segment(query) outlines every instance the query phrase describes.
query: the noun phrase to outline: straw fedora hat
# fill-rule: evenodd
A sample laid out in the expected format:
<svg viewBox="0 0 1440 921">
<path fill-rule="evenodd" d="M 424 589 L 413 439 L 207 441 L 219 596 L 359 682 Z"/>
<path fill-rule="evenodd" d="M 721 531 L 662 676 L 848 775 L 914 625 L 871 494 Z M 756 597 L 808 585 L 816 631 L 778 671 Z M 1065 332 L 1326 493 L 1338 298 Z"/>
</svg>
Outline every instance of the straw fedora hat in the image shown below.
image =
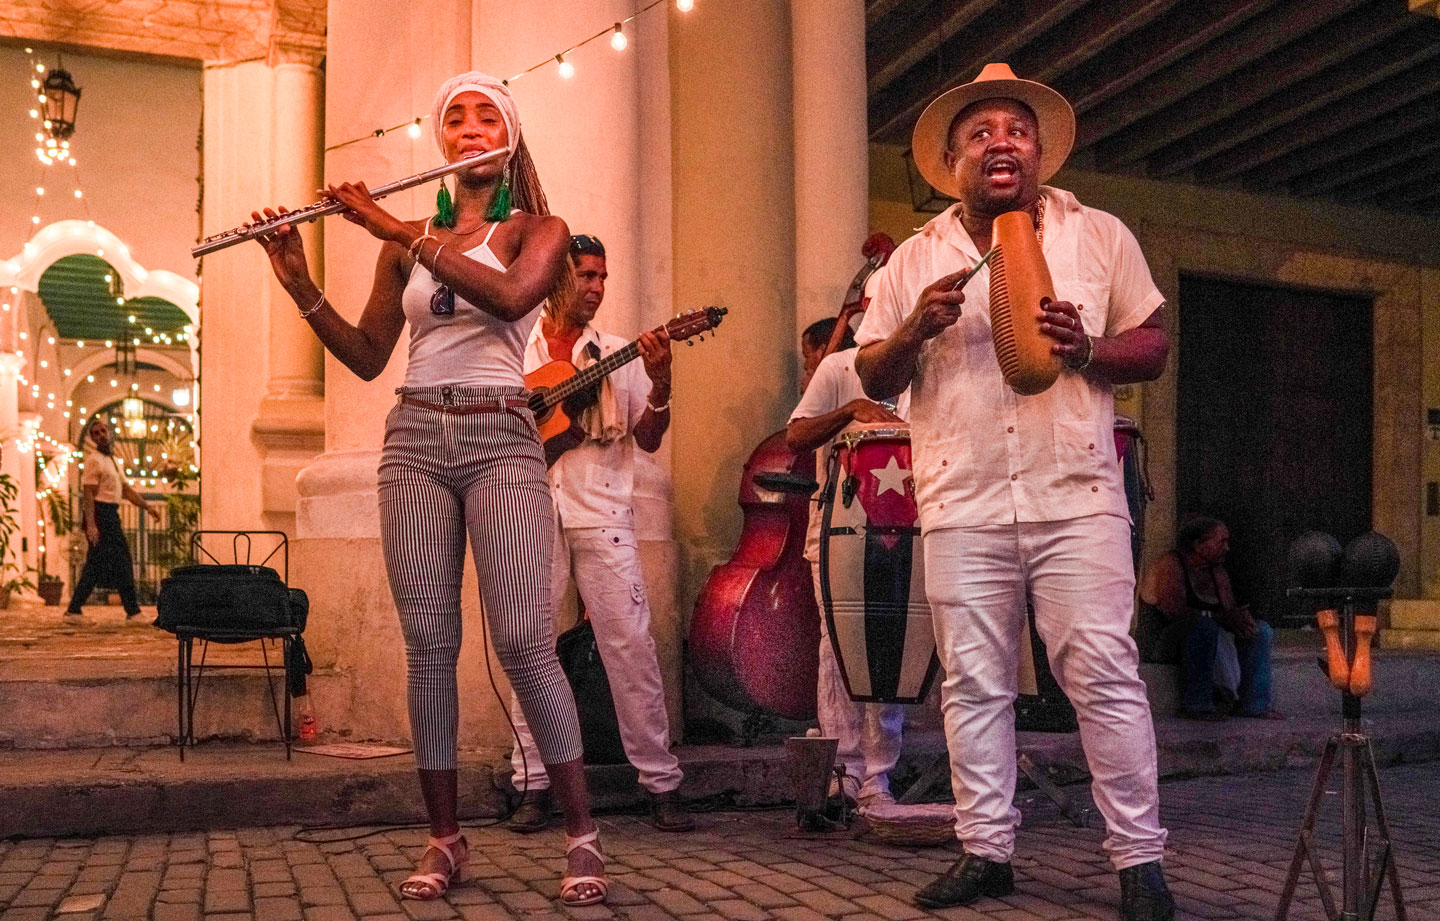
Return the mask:
<svg viewBox="0 0 1440 921">
<path fill-rule="evenodd" d="M 1007 63 L 986 64 L 974 81 L 944 92 L 928 105 L 916 123 L 912 138 L 912 151 L 915 162 L 923 177 L 937 190 L 953 198 L 959 198 L 961 190 L 957 179 L 943 161 L 949 134 L 954 117 L 970 104 L 984 99 L 1003 98 L 1018 100 L 1031 108 L 1037 118 L 1041 151 L 1039 182 L 1045 182 L 1063 165 L 1073 146 L 1075 131 L 1075 114 L 1069 102 L 1055 90 L 1038 82 L 1017 78 Z"/>
</svg>

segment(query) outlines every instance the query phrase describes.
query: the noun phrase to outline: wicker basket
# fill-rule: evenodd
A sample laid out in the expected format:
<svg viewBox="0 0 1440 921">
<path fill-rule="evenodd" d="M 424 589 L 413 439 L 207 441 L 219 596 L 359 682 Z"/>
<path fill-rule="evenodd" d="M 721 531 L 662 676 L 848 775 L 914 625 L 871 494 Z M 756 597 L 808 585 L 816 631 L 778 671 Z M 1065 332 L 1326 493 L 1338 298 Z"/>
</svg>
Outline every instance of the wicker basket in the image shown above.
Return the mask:
<svg viewBox="0 0 1440 921">
<path fill-rule="evenodd" d="M 863 815 L 869 827 L 869 836 L 875 840 L 892 845 L 919 847 L 943 846 L 955 842 L 954 809 L 952 803 L 913 805 L 888 804 L 867 809 Z"/>
</svg>

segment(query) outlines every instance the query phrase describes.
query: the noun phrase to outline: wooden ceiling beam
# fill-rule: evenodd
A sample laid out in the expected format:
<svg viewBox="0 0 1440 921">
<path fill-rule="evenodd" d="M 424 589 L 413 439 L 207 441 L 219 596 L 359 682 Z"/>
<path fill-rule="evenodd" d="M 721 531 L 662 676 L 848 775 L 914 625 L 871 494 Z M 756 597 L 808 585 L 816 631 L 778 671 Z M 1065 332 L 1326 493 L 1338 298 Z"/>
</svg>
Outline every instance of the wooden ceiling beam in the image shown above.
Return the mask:
<svg viewBox="0 0 1440 921">
<path fill-rule="evenodd" d="M 1376 198 L 1374 202 L 1375 206 L 1387 209 L 1404 210 L 1415 210 L 1419 209 L 1430 210 L 1440 208 L 1440 187 L 1432 180 L 1420 182 L 1401 190 Z"/>
<path fill-rule="evenodd" d="M 1370 113 L 1375 116 L 1363 122 L 1356 121 L 1346 125 L 1328 120 L 1325 128 L 1308 133 L 1305 145 L 1284 156 L 1244 172 L 1231 172 L 1227 169 L 1225 179 L 1235 179 L 1247 185 L 1266 188 L 1284 185 L 1291 178 L 1372 150 L 1386 151 L 1393 146 L 1403 147 L 1408 136 L 1440 123 L 1440 82 L 1431 82 L 1428 95 L 1416 97 L 1398 96 L 1395 101 L 1403 104 L 1393 110 Z"/>
<path fill-rule="evenodd" d="M 919 9 L 915 3 L 894 10 L 874 27 L 867 30 L 867 88 L 872 94 L 923 62 L 941 45 L 997 4 L 1000 0 L 934 0 Z"/>
<path fill-rule="evenodd" d="M 1384 4 L 1367 4 L 1265 57 L 1193 93 L 1099 142 L 1095 150 L 1096 165 L 1103 171 L 1143 159 L 1150 154 L 1269 97 L 1327 67 L 1333 66 L 1376 45 L 1406 27 L 1414 18 L 1401 9 Z"/>
<path fill-rule="evenodd" d="M 1345 96 L 1309 114 L 1300 124 L 1286 124 L 1246 144 L 1236 151 L 1224 153 L 1195 165 L 1195 177 L 1203 182 L 1225 181 L 1242 176 L 1247 184 L 1274 185 L 1362 150 L 1374 143 L 1398 137 L 1432 123 L 1440 114 L 1433 97 L 1440 89 L 1440 61 L 1431 61 L 1400 73 L 1397 77 Z M 1363 125 L 1363 131 L 1350 130 Z"/>
<path fill-rule="evenodd" d="M 1131 3 L 1094 3 L 1079 12 L 1074 18 L 1025 48 L 1023 54 L 1011 63 L 1015 71 L 1026 78 L 1048 83 L 1106 54 L 1110 47 L 1153 22 L 1173 7 L 1180 0 L 1138 0 Z"/>
<path fill-rule="evenodd" d="M 1088 0 L 1013 0 L 991 9 L 968 29 L 953 36 L 938 47 L 935 53 L 946 65 L 944 75 L 928 60 L 919 62 L 890 84 L 872 92 L 869 105 L 870 138 L 908 141 L 904 136 L 926 104 L 940 92 L 972 79 L 986 63 L 1007 60 L 1034 39 L 1084 6 Z"/>
<path fill-rule="evenodd" d="M 1149 175 L 1157 177 L 1171 176 L 1194 167 L 1198 173 L 1204 173 L 1208 163 L 1213 171 L 1222 159 L 1233 156 L 1246 156 L 1246 168 L 1282 154 L 1287 150 L 1266 149 L 1262 157 L 1231 154 L 1232 150 L 1247 150 L 1254 139 L 1276 135 L 1281 139 L 1303 141 L 1305 131 L 1292 128 L 1282 131 L 1286 126 L 1303 119 L 1309 125 L 1313 113 L 1325 112 L 1332 105 L 1344 105 L 1347 97 L 1397 74 L 1404 75 L 1412 68 L 1434 57 L 1440 43 L 1425 42 L 1405 56 L 1396 57 L 1385 45 L 1359 57 L 1364 69 L 1356 67 L 1354 59 L 1320 72 L 1208 128 L 1159 150 L 1147 160 Z"/>
<path fill-rule="evenodd" d="M 905 4 L 908 0 L 867 0 L 865 7 L 865 14 L 867 29 L 872 28 L 899 6 Z"/>
<path fill-rule="evenodd" d="M 1440 150 L 1440 123 L 1406 136 L 1398 141 L 1380 149 L 1371 148 L 1294 178 L 1287 184 L 1291 194 L 1305 196 L 1325 194 L 1343 198 L 1351 198 L 1366 194 L 1377 194 L 1404 183 L 1419 170 L 1433 163 L 1436 171 L 1440 171 L 1440 158 L 1433 155 Z"/>
<path fill-rule="evenodd" d="M 1077 127 L 1075 149 L 1084 149 L 1195 91 L 1228 75 L 1302 35 L 1310 33 L 1335 17 L 1356 7 L 1367 0 L 1343 0 L 1319 4 L 1311 0 L 1290 0 L 1272 15 L 1253 17 L 1243 26 L 1213 43 L 1204 54 L 1191 55 L 1089 112 Z"/>
<path fill-rule="evenodd" d="M 1402 195 L 1408 190 L 1421 186 L 1440 192 L 1440 182 L 1436 182 L 1440 174 L 1440 157 L 1435 156 L 1433 147 L 1426 155 L 1418 155 L 1396 164 L 1391 172 L 1380 176 L 1373 175 L 1327 191 L 1327 197 L 1348 200 L 1373 200 L 1382 196 Z"/>
<path fill-rule="evenodd" d="M 1201 48 L 1255 16 L 1277 0 L 1213 0 L 1207 3 L 1183 2 L 1175 11 L 1113 46 L 1104 53 L 1066 76 L 1060 87 L 1080 114 L 1086 113 Z"/>
</svg>

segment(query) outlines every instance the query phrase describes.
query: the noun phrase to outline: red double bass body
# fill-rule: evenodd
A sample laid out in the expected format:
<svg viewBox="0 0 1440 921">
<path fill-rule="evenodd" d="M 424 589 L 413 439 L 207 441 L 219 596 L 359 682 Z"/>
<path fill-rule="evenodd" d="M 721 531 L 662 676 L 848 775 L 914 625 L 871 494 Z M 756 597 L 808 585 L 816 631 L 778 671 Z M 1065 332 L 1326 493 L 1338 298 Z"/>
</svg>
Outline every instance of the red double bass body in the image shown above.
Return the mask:
<svg viewBox="0 0 1440 921">
<path fill-rule="evenodd" d="M 698 596 L 688 639 L 690 664 L 702 686 L 720 702 L 745 712 L 766 711 L 788 719 L 807 720 L 815 718 L 821 629 L 810 564 L 803 556 L 812 495 L 817 489 L 814 451 L 794 452 L 787 446 L 785 429 L 762 440 L 744 466 L 738 497 L 744 520 L 739 544 L 730 560 L 714 568 Z M 849 286 L 834 335 L 824 351 L 826 355 L 838 347 L 852 315 L 863 310 L 865 281 L 887 261 L 896 244 L 885 234 L 873 234 L 861 249 L 866 262 Z"/>
<path fill-rule="evenodd" d="M 689 634 L 690 663 L 703 688 L 722 703 L 747 712 L 762 710 L 790 719 L 806 720 L 815 718 L 820 624 L 809 562 L 802 556 L 809 515 L 809 498 L 805 492 L 773 490 L 761 485 L 770 477 L 796 482 L 814 481 L 814 454 L 806 451 L 801 457 L 787 447 L 783 430 L 764 439 L 745 464 L 738 496 L 744 519 L 740 542 L 730 560 L 714 568 L 698 596 Z"/>
</svg>

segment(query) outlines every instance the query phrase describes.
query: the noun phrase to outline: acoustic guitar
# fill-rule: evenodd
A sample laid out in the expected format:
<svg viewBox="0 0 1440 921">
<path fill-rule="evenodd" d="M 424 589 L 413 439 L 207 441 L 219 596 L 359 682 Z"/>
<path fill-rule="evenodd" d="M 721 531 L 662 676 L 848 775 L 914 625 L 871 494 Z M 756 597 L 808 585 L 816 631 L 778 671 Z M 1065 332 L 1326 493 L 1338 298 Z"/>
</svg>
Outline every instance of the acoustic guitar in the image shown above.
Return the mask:
<svg viewBox="0 0 1440 921">
<path fill-rule="evenodd" d="M 601 382 L 609 374 L 639 357 L 638 338 L 582 370 L 576 368 L 569 360 L 555 359 L 524 376 L 525 385 L 530 391 L 529 406 L 534 414 L 548 465 L 552 466 L 564 452 L 584 441 L 585 434 L 578 422 L 580 414 L 597 401 Z M 721 307 L 707 307 L 679 315 L 663 326 L 671 341 L 689 340 L 717 327 L 728 310 Z"/>
</svg>

